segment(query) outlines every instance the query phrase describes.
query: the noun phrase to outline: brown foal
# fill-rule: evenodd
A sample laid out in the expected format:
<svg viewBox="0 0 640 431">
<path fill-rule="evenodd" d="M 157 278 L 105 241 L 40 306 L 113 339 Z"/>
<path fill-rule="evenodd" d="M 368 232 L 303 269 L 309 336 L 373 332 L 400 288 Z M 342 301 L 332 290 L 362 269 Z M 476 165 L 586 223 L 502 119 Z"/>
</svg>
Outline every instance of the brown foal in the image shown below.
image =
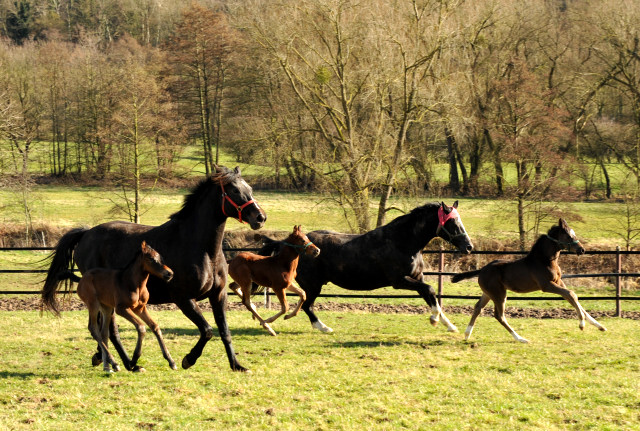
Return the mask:
<svg viewBox="0 0 640 431">
<path fill-rule="evenodd" d="M 283 318 L 288 319 L 297 315 L 306 298 L 304 290 L 292 284 L 296 276 L 299 257 L 303 253 L 316 257 L 320 254 L 320 249 L 313 244 L 302 231 L 300 226 L 294 226 L 293 232 L 283 241 L 284 247 L 276 254 L 272 256 L 262 256 L 249 252 L 242 252 L 229 261 L 228 273 L 234 281 L 230 285 L 231 289 L 242 298 L 242 302 L 253 315 L 270 334 L 275 336 L 276 334 L 269 324 L 288 311 L 289 307 L 284 291 L 289 290 L 299 295 L 300 299 L 294 310 Z M 269 287 L 273 289 L 281 305 L 281 310 L 273 316 L 265 320 L 260 316 L 251 300 L 252 286 L 253 282 L 260 286 Z"/>
<path fill-rule="evenodd" d="M 511 334 L 515 340 L 524 343 L 529 342 L 517 334 L 507 322 L 504 314 L 507 295 L 507 289 L 519 293 L 527 293 L 540 290 L 546 292 L 559 294 L 569 302 L 576 310 L 580 321 L 579 325 L 580 329 L 584 329 L 585 319 L 602 331 L 607 329 L 586 312 L 579 302 L 576 294 L 571 290 L 567 288 L 561 279 L 562 273 L 557 261 L 561 251 L 566 250 L 581 256 L 585 251 L 573 232 L 564 219 L 560 219 L 558 225 L 551 228 L 546 235 L 542 235 L 536 242 L 529 253 L 523 258 L 513 261 L 495 260 L 478 270 L 460 273 L 452 277 L 452 283 L 478 275 L 478 283 L 484 293 L 476 304 L 468 326 L 465 332 L 465 339 L 469 340 L 477 317 L 490 300 L 494 302 L 495 312 L 495 317 Z"/>
<path fill-rule="evenodd" d="M 141 245 L 141 249 L 131 263 L 124 268 L 119 270 L 102 268 L 95 268 L 85 272 L 79 282 L 77 293 L 89 310 L 89 331 L 101 348 L 104 371 L 111 372 L 110 364 L 114 371 L 119 371 L 119 367 L 107 347 L 109 335 L 109 326 L 114 311 L 132 323 L 136 328 L 138 336 L 136 345 L 131 362 L 131 370 L 143 370 L 135 365 L 141 354 L 142 340 L 145 333 L 145 322 L 154 333 L 164 356 L 172 369 L 177 369 L 176 364 L 171 357 L 165 344 L 159 326 L 151 317 L 146 306 L 149 299 L 149 293 L 146 287 L 150 274 L 169 282 L 173 276 L 173 271 L 164 264 L 160 255 L 143 241 Z M 99 312 L 103 316 L 101 327 L 98 322 Z"/>
</svg>

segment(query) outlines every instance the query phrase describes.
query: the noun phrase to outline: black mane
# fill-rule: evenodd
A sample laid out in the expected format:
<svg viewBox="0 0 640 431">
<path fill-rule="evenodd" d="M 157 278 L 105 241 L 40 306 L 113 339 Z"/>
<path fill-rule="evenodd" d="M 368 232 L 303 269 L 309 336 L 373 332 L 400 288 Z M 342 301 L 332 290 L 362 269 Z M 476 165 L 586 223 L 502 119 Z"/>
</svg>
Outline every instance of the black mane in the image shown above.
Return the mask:
<svg viewBox="0 0 640 431">
<path fill-rule="evenodd" d="M 194 212 L 198 205 L 198 204 L 211 189 L 217 187 L 221 184 L 225 185 L 235 180 L 239 176 L 234 171 L 223 166 L 219 166 L 214 174 L 200 181 L 185 198 L 181 209 L 169 217 L 172 220 L 182 220 L 187 218 Z"/>
</svg>

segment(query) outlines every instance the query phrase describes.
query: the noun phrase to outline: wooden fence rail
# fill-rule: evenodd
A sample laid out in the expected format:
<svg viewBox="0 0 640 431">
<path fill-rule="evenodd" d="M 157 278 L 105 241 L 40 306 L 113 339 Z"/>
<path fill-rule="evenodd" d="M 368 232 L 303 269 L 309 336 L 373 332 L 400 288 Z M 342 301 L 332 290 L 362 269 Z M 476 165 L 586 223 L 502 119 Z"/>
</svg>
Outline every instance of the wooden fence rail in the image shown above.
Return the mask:
<svg viewBox="0 0 640 431">
<path fill-rule="evenodd" d="M 610 255 L 615 257 L 612 267 L 612 272 L 573 274 L 564 274 L 562 279 L 579 278 L 612 278 L 616 294 L 612 296 L 580 296 L 581 301 L 599 300 L 610 301 L 615 301 L 616 307 L 615 315 L 620 318 L 622 312 L 621 301 L 640 300 L 640 296 L 622 296 L 622 279 L 626 277 L 640 277 L 640 273 L 622 272 L 622 257 L 630 255 L 640 255 L 640 251 L 622 251 L 618 246 L 615 251 L 587 251 L 585 255 Z M 429 255 L 438 254 L 438 271 L 429 271 L 422 273 L 426 276 L 436 276 L 438 281 L 438 298 L 441 303 L 443 299 L 464 299 L 477 300 L 480 296 L 454 295 L 443 294 L 443 285 L 444 277 L 455 275 L 457 272 L 444 272 L 445 256 L 457 252 L 450 250 L 424 250 L 423 254 Z M 359 293 L 357 294 L 321 294 L 320 297 L 347 298 L 421 298 L 416 294 L 384 295 Z M 53 247 L 6 247 L 0 248 L 0 252 L 7 251 L 51 251 Z M 474 251 L 471 255 L 522 255 L 528 253 L 520 251 Z M 0 274 L 35 273 L 46 273 L 47 269 L 0 269 Z M 563 297 L 543 297 L 518 296 L 509 297 L 509 301 L 518 300 L 534 301 L 539 300 L 563 300 Z M 37 294 L 41 292 L 34 290 L 0 290 L 0 295 L 17 294 Z M 223 250 L 228 252 L 251 251 L 257 251 L 257 248 L 224 248 Z M 265 296 L 265 306 L 270 303 L 269 297 L 273 294 L 268 292 Z"/>
</svg>

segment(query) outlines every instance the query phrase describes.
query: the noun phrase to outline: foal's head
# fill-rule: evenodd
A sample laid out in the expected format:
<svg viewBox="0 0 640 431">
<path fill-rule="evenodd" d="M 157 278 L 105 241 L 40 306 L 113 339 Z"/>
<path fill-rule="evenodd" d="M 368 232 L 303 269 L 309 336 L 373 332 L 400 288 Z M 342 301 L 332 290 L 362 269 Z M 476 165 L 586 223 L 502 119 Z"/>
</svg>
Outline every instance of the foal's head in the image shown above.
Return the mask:
<svg viewBox="0 0 640 431">
<path fill-rule="evenodd" d="M 143 241 L 141 245 L 142 263 L 143 269 L 153 275 L 167 282 L 169 282 L 173 277 L 173 271 L 163 263 L 162 258 L 159 253 Z"/>
<path fill-rule="evenodd" d="M 547 233 L 547 237 L 559 245 L 561 248 L 570 252 L 574 252 L 578 255 L 581 255 L 585 253 L 585 249 L 580 243 L 575 234 L 574 230 L 570 228 L 566 221 L 560 217 L 558 225 L 554 225 Z"/>
<path fill-rule="evenodd" d="M 293 231 L 284 241 L 285 245 L 295 248 L 299 254 L 305 254 L 309 255 L 313 257 L 317 257 L 320 253 L 320 249 L 311 242 L 308 238 L 302 231 L 301 226 L 297 225 L 299 226 L 294 226 Z"/>
</svg>

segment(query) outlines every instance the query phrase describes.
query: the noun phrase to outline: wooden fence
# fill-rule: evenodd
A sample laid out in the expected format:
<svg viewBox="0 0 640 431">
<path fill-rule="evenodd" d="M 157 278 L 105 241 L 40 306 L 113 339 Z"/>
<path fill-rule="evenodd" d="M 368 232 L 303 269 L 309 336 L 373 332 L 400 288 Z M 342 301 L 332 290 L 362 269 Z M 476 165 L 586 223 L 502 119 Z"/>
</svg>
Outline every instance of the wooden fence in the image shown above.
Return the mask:
<svg viewBox="0 0 640 431">
<path fill-rule="evenodd" d="M 612 256 L 611 272 L 572 274 L 564 274 L 562 279 L 579 278 L 606 278 L 613 281 L 614 294 L 601 296 L 580 296 L 581 301 L 599 300 L 604 301 L 615 301 L 615 316 L 620 317 L 622 312 L 621 301 L 629 301 L 640 300 L 640 296 L 622 296 L 622 279 L 626 277 L 640 277 L 640 273 L 622 272 L 623 258 L 630 255 L 640 255 L 640 251 L 622 251 L 618 246 L 615 251 L 587 251 L 585 255 L 608 255 Z M 455 272 L 444 272 L 446 256 L 456 253 L 451 250 L 424 250 L 423 255 L 438 255 L 438 270 L 424 272 L 424 276 L 437 276 L 437 287 L 438 298 L 441 303 L 442 298 L 478 300 L 480 296 L 452 295 L 443 294 L 443 285 L 444 277 L 456 274 Z M 418 294 L 396 295 L 358 294 L 321 294 L 320 297 L 346 298 L 419 298 Z M 528 252 L 514 251 L 474 251 L 471 255 L 505 255 L 516 256 L 525 254 Z M 52 247 L 7 247 L 0 248 L 0 252 L 7 251 L 51 251 Z M 0 268 L 0 274 L 33 273 L 46 273 L 47 269 L 6 269 Z M 508 300 L 525 300 L 529 301 L 544 300 L 563 300 L 563 297 L 510 296 Z M 31 295 L 41 293 L 35 290 L 0 290 L 0 295 L 17 294 Z M 223 250 L 228 252 L 249 251 L 256 251 L 256 248 L 231 248 Z M 268 306 L 270 296 L 266 295 L 265 300 Z"/>
</svg>

